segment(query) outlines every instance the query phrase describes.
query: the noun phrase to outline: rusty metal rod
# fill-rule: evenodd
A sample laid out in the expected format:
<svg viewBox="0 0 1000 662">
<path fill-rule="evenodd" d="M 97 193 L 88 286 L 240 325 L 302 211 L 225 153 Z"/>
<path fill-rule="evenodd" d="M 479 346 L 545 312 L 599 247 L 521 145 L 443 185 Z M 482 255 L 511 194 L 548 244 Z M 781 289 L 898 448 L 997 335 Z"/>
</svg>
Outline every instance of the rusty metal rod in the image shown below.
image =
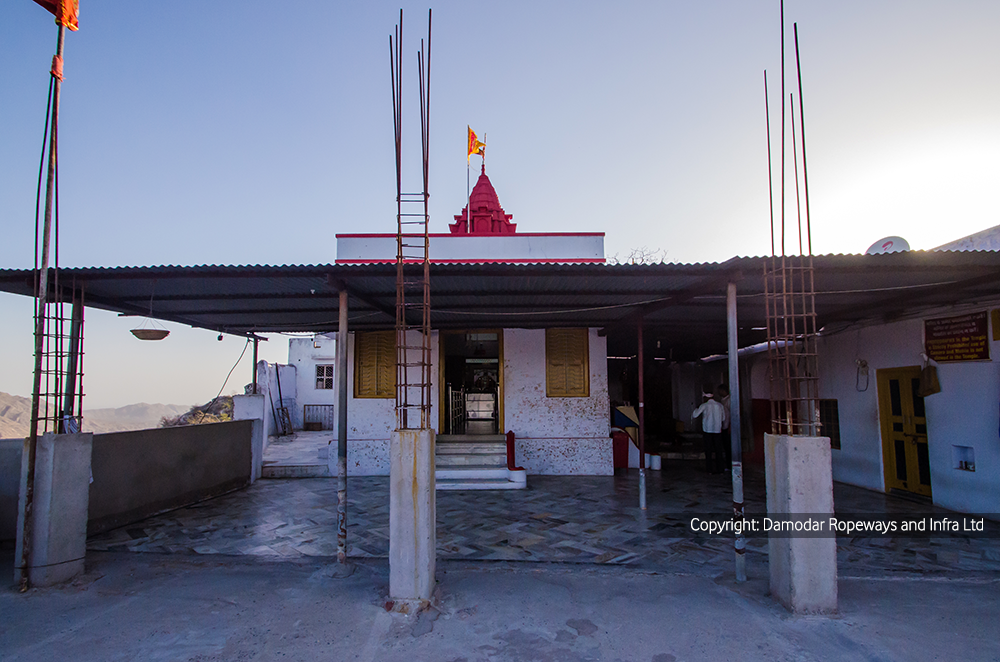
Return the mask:
<svg viewBox="0 0 1000 662">
<path fill-rule="evenodd" d="M 790 102 L 790 113 L 793 153 L 793 170 L 795 181 L 795 195 L 797 214 L 797 220 L 799 247 L 799 256 L 803 254 L 801 203 L 797 158 L 797 147 L 795 125 L 794 102 L 794 94 L 789 94 Z"/>
<path fill-rule="evenodd" d="M 44 221 L 41 243 L 42 255 L 38 272 L 38 289 L 36 293 L 33 390 L 29 436 L 25 439 L 23 452 L 26 460 L 26 468 L 24 480 L 21 485 L 23 496 L 23 509 L 19 518 L 20 557 L 16 562 L 15 580 L 23 593 L 29 586 L 29 563 L 34 520 L 33 509 L 35 466 L 38 439 L 39 405 L 41 390 L 43 345 L 45 334 L 48 287 L 48 268 L 57 157 L 58 123 L 61 79 L 53 70 L 53 89 Z M 61 65 L 64 49 L 65 26 L 59 24 L 57 40 L 57 57 Z"/>
<path fill-rule="evenodd" d="M 784 0 L 780 0 L 780 15 L 781 55 L 781 97 L 782 101 L 781 130 L 781 213 L 781 255 L 784 256 L 785 252 L 785 191 L 786 169 L 785 163 L 786 157 L 785 137 L 786 131 L 786 117 L 785 108 L 783 100 L 785 96 L 785 48 L 784 25 Z"/>
<path fill-rule="evenodd" d="M 806 211 L 806 226 L 808 250 L 808 255 L 812 256 L 811 237 L 811 221 L 810 214 L 808 180 L 806 156 L 806 142 L 802 88 L 801 66 L 800 62 L 798 38 L 797 33 L 797 23 L 793 23 L 794 40 L 795 44 L 800 113 L 801 135 L 803 158 L 803 170 L 804 192 Z"/>
<path fill-rule="evenodd" d="M 82 292 L 78 298 L 74 278 L 73 287 L 70 333 L 70 343 L 67 361 L 65 394 L 60 415 L 59 429 L 64 432 L 70 432 L 74 430 L 68 428 L 69 423 L 76 415 L 75 409 L 77 388 L 77 374 L 79 370 L 79 358 L 81 353 L 82 339 L 83 309 Z M 75 431 L 80 431 L 80 426 L 76 426 Z"/>
<path fill-rule="evenodd" d="M 769 114 L 769 110 L 766 69 L 764 72 L 765 112 L 766 124 L 768 167 L 769 203 L 771 239 L 771 255 L 774 256 L 775 252 L 774 229 L 773 190 L 773 173 Z"/>
</svg>

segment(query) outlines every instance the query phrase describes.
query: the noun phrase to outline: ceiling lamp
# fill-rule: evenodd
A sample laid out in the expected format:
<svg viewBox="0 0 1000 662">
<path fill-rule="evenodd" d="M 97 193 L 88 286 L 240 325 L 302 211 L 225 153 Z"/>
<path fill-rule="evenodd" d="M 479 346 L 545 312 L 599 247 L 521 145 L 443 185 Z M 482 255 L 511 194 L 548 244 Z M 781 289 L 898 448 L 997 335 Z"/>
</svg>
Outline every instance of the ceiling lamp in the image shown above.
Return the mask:
<svg viewBox="0 0 1000 662">
<path fill-rule="evenodd" d="M 131 329 L 131 333 L 139 340 L 156 341 L 164 339 L 169 335 L 170 331 L 165 328 L 152 317 L 153 313 L 153 296 L 151 293 L 149 316 L 143 319 L 142 323 L 137 328 Z"/>
</svg>

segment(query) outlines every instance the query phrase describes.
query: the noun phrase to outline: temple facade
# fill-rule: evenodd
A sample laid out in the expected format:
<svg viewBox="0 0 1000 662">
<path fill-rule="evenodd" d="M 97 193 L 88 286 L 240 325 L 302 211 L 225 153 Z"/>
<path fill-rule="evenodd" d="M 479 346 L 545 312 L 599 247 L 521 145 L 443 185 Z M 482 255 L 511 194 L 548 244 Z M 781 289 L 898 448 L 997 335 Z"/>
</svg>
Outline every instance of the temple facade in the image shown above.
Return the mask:
<svg viewBox="0 0 1000 662">
<path fill-rule="evenodd" d="M 439 450 L 453 440 L 496 442 L 514 432 L 516 464 L 530 474 L 612 475 L 614 471 L 610 427 L 606 339 L 597 328 L 566 328 L 555 317 L 541 328 L 453 328 L 432 330 L 432 374 L 437 376 L 433 388 L 432 405 Z M 476 263 L 604 263 L 603 233 L 519 233 L 512 214 L 505 211 L 484 167 L 466 205 L 449 226 L 450 232 L 430 235 L 431 262 Z M 388 475 L 389 466 L 389 439 L 396 425 L 394 406 L 394 330 L 352 332 L 348 338 L 348 382 L 349 474 L 354 475 Z M 288 359 L 297 371 L 296 407 L 337 401 L 330 340 L 336 341 L 335 332 L 315 339 L 292 339 Z M 338 234 L 337 239 L 337 264 L 365 264 L 396 261 L 396 234 Z"/>
</svg>

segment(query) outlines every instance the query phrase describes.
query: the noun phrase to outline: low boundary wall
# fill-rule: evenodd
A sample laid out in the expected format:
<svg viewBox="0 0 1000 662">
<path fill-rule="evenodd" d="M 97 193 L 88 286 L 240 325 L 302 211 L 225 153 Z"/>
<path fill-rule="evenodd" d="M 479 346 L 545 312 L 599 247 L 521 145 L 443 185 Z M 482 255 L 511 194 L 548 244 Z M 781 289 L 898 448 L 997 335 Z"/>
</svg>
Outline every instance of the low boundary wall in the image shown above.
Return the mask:
<svg viewBox="0 0 1000 662">
<path fill-rule="evenodd" d="M 164 511 L 186 505 L 249 485 L 251 481 L 252 461 L 251 440 L 253 420 L 229 422 L 95 435 L 93 441 L 88 536 L 134 522 Z"/>
</svg>

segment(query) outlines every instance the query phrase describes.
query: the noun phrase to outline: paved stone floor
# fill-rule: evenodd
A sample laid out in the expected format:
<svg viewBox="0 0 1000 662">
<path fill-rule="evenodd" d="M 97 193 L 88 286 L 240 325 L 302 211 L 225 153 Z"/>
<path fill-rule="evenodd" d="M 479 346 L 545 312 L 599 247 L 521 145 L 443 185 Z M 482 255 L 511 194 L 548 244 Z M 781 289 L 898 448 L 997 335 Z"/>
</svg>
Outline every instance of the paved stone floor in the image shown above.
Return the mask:
<svg viewBox="0 0 1000 662">
<path fill-rule="evenodd" d="M 263 466 L 294 466 L 326 464 L 329 447 L 332 440 L 336 453 L 336 431 L 297 431 L 293 434 L 286 436 L 272 436 L 264 452 L 263 459 Z"/>
<path fill-rule="evenodd" d="M 698 463 L 670 462 L 659 472 L 649 472 L 647 512 L 638 510 L 638 471 L 612 477 L 566 477 L 530 476 L 527 490 L 437 492 L 437 558 L 456 560 L 549 562 L 620 565 L 665 572 L 710 575 L 733 571 L 732 540 L 693 537 L 687 529 L 691 515 L 728 512 L 732 488 L 729 477 L 705 475 Z M 87 546 L 92 550 L 198 554 L 246 555 L 275 558 L 327 557 L 336 555 L 336 480 L 327 478 L 260 480 L 247 489 L 181 509 L 90 538 Z M 841 576 L 879 576 L 911 573 L 956 576 L 1000 573 L 1000 540 L 953 535 L 930 539 L 838 537 L 838 565 Z M 355 477 L 348 480 L 348 555 L 357 558 L 385 558 L 388 554 L 388 479 L 384 477 Z M 838 513 L 947 513 L 929 506 L 843 484 L 834 485 Z M 749 473 L 746 482 L 747 513 L 765 512 L 763 474 Z M 767 539 L 748 539 L 747 567 L 758 575 L 766 564 Z"/>
</svg>

